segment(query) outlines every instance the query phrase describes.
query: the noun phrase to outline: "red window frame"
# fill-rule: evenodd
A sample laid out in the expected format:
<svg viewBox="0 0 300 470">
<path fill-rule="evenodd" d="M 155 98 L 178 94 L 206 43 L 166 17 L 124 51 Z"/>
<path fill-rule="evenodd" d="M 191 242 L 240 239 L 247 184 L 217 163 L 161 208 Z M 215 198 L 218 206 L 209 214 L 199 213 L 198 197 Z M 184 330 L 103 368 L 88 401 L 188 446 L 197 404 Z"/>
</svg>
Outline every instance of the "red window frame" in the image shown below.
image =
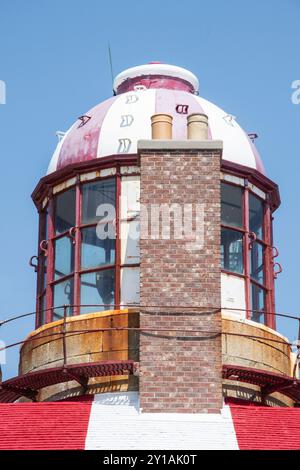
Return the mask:
<svg viewBox="0 0 300 470">
<path fill-rule="evenodd" d="M 127 265 L 121 266 L 120 222 L 119 215 L 119 198 L 121 194 L 121 185 L 120 162 L 110 167 L 116 169 L 116 174 L 109 176 L 96 178 L 89 181 L 81 181 L 78 172 L 75 186 L 76 190 L 75 256 L 74 277 L 74 307 L 72 315 L 79 315 L 80 303 L 80 276 L 85 272 L 94 272 L 109 269 L 113 266 L 115 270 L 115 295 L 114 308 L 120 308 L 120 278 L 121 268 Z M 243 228 L 222 224 L 220 227 L 238 231 L 243 234 L 244 260 L 244 273 L 240 274 L 222 269 L 223 272 L 245 279 L 246 317 L 251 318 L 250 294 L 251 282 L 266 290 L 265 308 L 266 312 L 275 312 L 274 288 L 273 259 L 272 214 L 274 204 L 266 191 L 266 200 L 262 199 L 249 188 L 248 182 L 246 178 L 244 187 L 238 184 L 224 180 L 220 180 L 226 184 L 240 187 L 243 191 Z M 115 263 L 112 265 L 84 270 L 80 270 L 81 256 L 81 221 L 82 199 L 81 189 L 84 184 L 108 178 L 116 178 L 116 242 Z M 53 321 L 52 311 L 53 303 L 54 250 L 54 197 L 52 187 L 53 182 L 48 188 L 46 194 L 48 201 L 47 205 L 39 210 L 40 219 L 39 232 L 39 245 L 38 250 L 39 266 L 37 280 L 37 311 L 36 326 Z M 263 285 L 250 278 L 250 263 L 248 252 L 245 248 L 249 242 L 249 220 L 245 215 L 249 213 L 249 192 L 263 201 L 264 205 L 264 240 L 258 240 L 264 247 L 265 281 Z M 42 283 L 43 265 L 45 258 L 45 248 L 47 252 L 47 272 L 46 289 L 41 290 Z M 265 314 L 265 324 L 275 330 L 275 315 Z M 47 242 L 41 247 L 41 242 L 46 239 L 43 235 L 45 224 L 45 214 L 47 210 L 48 230 Z M 45 322 L 42 322 L 41 306 L 44 295 L 46 299 L 46 315 Z"/>
<path fill-rule="evenodd" d="M 53 321 L 53 316 L 54 286 L 59 284 L 71 278 L 74 278 L 74 296 L 71 315 L 80 315 L 80 307 L 81 275 L 102 271 L 109 269 L 114 269 L 115 273 L 114 309 L 120 308 L 120 275 L 121 265 L 120 224 L 119 215 L 120 211 L 121 179 L 120 169 L 117 166 L 115 175 L 110 175 L 83 182 L 78 174 L 75 184 L 54 195 L 52 191 L 47 206 L 40 213 L 38 264 L 37 299 L 37 319 L 36 326 L 38 327 L 45 323 L 49 323 Z M 108 180 L 109 179 L 115 179 L 115 202 L 116 218 L 115 225 L 116 229 L 115 250 L 115 259 L 113 263 L 99 267 L 81 269 L 81 258 L 82 240 L 81 233 L 82 229 L 90 227 L 97 226 L 97 222 L 85 224 L 81 223 L 82 207 L 82 189 L 83 185 L 100 181 Z M 55 249 L 55 241 L 69 235 L 69 231 L 57 234 L 55 232 L 55 197 L 75 187 L 75 225 L 72 229 L 74 234 L 74 271 L 71 273 L 58 279 L 54 279 Z M 46 289 L 42 289 L 42 280 L 44 273 L 44 263 L 47 258 Z M 42 305 L 42 299 L 46 296 L 46 315 L 44 316 Z M 46 216 L 48 223 L 48 232 L 45 239 L 45 220 Z M 40 248 L 46 245 L 46 251 Z"/>
<path fill-rule="evenodd" d="M 265 300 L 264 304 L 265 308 L 264 321 L 265 325 L 275 329 L 275 316 L 271 314 L 274 310 L 274 282 L 272 258 L 272 221 L 271 210 L 268 198 L 264 199 L 251 190 L 248 180 L 246 178 L 244 186 L 231 182 L 225 180 L 221 180 L 222 183 L 231 186 L 242 188 L 242 205 L 243 217 L 242 219 L 243 227 L 237 227 L 221 223 L 221 228 L 228 229 L 242 234 L 243 238 L 243 273 L 238 273 L 228 270 L 222 268 L 222 272 L 226 273 L 230 275 L 239 277 L 244 279 L 245 287 L 246 318 L 250 320 L 252 315 L 251 302 L 251 290 L 252 284 L 257 286 L 265 292 Z M 249 201 L 250 193 L 263 203 L 263 238 L 255 237 L 255 242 L 251 238 L 252 233 L 249 226 Z M 263 257 L 264 283 L 261 283 L 251 277 L 250 258 L 251 243 L 257 243 L 263 247 Z"/>
</svg>

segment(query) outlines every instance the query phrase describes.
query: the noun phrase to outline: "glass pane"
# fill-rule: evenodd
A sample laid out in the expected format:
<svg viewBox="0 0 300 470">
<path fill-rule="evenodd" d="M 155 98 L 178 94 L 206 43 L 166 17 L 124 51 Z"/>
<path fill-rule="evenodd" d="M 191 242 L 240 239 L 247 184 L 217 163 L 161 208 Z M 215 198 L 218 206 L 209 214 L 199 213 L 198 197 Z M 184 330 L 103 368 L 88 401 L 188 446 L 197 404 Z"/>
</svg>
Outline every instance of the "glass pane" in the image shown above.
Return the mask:
<svg viewBox="0 0 300 470">
<path fill-rule="evenodd" d="M 243 225 L 242 197 L 243 193 L 243 189 L 229 184 L 221 183 L 221 216 L 222 224 L 226 225 L 230 225 L 240 227 L 244 226 Z"/>
<path fill-rule="evenodd" d="M 227 229 L 222 229 L 221 236 L 221 267 L 225 270 L 242 274 L 243 272 L 243 234 L 233 230 Z"/>
<path fill-rule="evenodd" d="M 85 274 L 81 276 L 81 304 L 100 304 L 99 306 L 89 307 L 81 307 L 81 313 L 95 312 L 96 311 L 107 310 L 113 307 L 114 303 L 115 275 L 114 269 L 110 269 L 101 271 Z"/>
<path fill-rule="evenodd" d="M 75 208 L 76 192 L 75 188 L 73 188 L 67 191 L 66 191 L 59 195 L 55 199 L 55 230 L 56 234 L 59 234 L 69 230 L 71 227 L 75 226 Z"/>
<path fill-rule="evenodd" d="M 257 236 L 258 238 L 262 239 L 263 237 L 263 221 L 264 205 L 262 201 L 253 195 L 254 194 L 249 193 L 249 226 L 250 232 L 254 232 Z"/>
<path fill-rule="evenodd" d="M 67 236 L 59 239 L 55 241 L 55 279 L 58 279 L 67 275 L 73 272 L 74 268 L 74 246 L 71 239 Z"/>
<path fill-rule="evenodd" d="M 99 181 L 92 183 L 84 184 L 82 188 L 82 224 L 86 224 L 95 223 L 101 220 L 105 215 L 110 216 L 113 220 L 115 217 L 115 178 Z M 111 207 L 111 211 L 109 213 L 97 216 L 97 210 L 99 206 L 104 204 L 107 205 L 108 203 Z"/>
<path fill-rule="evenodd" d="M 45 311 L 46 307 L 46 295 L 43 295 L 40 299 L 40 318 L 40 325 L 42 325 L 46 323 L 46 314 L 47 312 Z"/>
<path fill-rule="evenodd" d="M 265 293 L 264 289 L 261 288 L 254 284 L 251 284 L 251 319 L 256 322 L 264 324 L 265 322 L 265 316 L 264 312 L 265 306 Z"/>
<path fill-rule="evenodd" d="M 64 312 L 63 306 L 66 305 L 73 304 L 74 283 L 73 278 L 71 278 L 55 285 L 54 284 L 53 292 L 54 298 L 53 302 L 54 306 L 53 315 L 53 319 L 55 320 L 63 318 Z M 69 316 L 72 312 L 72 306 L 67 311 Z"/>
<path fill-rule="evenodd" d="M 41 258 L 41 276 L 40 293 L 43 293 L 46 288 L 47 274 L 47 257 L 43 256 Z"/>
<path fill-rule="evenodd" d="M 264 249 L 262 245 L 258 243 L 253 243 L 251 248 L 250 251 L 250 275 L 253 279 L 262 284 L 264 284 Z"/>
<path fill-rule="evenodd" d="M 81 267 L 84 268 L 98 267 L 103 265 L 112 264 L 115 262 L 115 240 L 109 238 L 102 240 L 98 238 L 96 231 L 96 226 L 83 229 L 82 230 Z"/>
</svg>

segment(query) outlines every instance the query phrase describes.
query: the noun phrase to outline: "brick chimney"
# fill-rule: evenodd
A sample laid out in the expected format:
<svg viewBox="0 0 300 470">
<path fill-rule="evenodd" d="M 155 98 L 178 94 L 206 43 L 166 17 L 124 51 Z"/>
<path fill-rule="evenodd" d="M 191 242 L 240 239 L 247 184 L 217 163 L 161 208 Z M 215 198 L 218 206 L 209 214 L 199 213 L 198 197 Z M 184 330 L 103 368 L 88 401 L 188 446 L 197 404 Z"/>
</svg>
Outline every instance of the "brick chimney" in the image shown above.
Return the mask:
<svg viewBox="0 0 300 470">
<path fill-rule="evenodd" d="M 141 168 L 141 239 L 140 244 L 141 266 L 141 304 L 140 325 L 143 330 L 140 337 L 140 405 L 142 412 L 219 413 L 222 405 L 221 362 L 221 312 L 220 219 L 220 164 L 222 149 L 222 141 L 170 140 L 148 140 L 138 142 Z M 192 220 L 192 233 L 189 229 L 180 237 L 180 210 L 187 220 Z M 170 209 L 170 228 L 166 227 L 168 209 Z"/>
</svg>

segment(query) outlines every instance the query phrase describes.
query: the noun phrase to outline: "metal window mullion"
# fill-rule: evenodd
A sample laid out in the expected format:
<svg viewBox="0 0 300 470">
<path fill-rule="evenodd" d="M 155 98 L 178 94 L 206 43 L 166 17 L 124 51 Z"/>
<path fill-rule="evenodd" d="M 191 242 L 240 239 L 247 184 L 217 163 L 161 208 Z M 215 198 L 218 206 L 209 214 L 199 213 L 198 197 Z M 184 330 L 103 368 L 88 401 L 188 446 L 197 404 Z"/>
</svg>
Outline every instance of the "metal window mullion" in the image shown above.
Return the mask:
<svg viewBox="0 0 300 470">
<path fill-rule="evenodd" d="M 121 278 L 121 240 L 120 233 L 121 227 L 120 222 L 121 212 L 120 214 L 121 206 L 120 208 L 121 186 L 121 177 L 120 168 L 118 164 L 116 174 L 116 199 L 115 203 L 116 213 L 116 241 L 115 252 L 116 252 L 115 263 L 115 308 L 120 308 L 121 284 L 120 286 Z"/>
<path fill-rule="evenodd" d="M 243 219 L 245 232 L 244 233 L 244 263 L 245 285 L 245 298 L 246 314 L 246 318 L 251 319 L 251 304 L 250 291 L 251 287 L 250 282 L 250 268 L 249 251 L 250 253 L 249 246 L 249 236 L 248 238 L 249 230 L 249 190 L 246 185 L 244 189 L 243 202 Z"/>
<path fill-rule="evenodd" d="M 75 249 L 74 258 L 74 297 L 73 301 L 75 305 L 72 314 L 76 315 L 80 314 L 80 279 L 81 257 L 81 231 L 80 227 L 81 223 L 82 199 L 81 185 L 79 176 L 77 177 L 76 192 L 76 202 L 75 206 L 76 212 L 75 225 L 76 229 L 75 234 L 75 242 L 74 251 Z"/>
<path fill-rule="evenodd" d="M 55 225 L 54 216 L 55 218 L 54 199 L 52 195 L 49 201 L 48 222 L 48 232 L 47 236 L 48 242 L 47 251 L 48 255 L 47 264 L 46 289 L 46 323 L 50 323 L 52 321 L 53 313 L 53 293 L 52 286 L 54 271 L 54 243 L 53 239 L 55 235 Z"/>
<path fill-rule="evenodd" d="M 54 242 L 65 237 L 70 237 L 70 231 L 68 230 L 62 233 L 56 234 L 55 231 L 52 238 L 53 242 Z"/>
<path fill-rule="evenodd" d="M 240 273 L 232 271 L 222 268 L 221 271 L 222 272 L 229 275 L 235 276 L 237 277 L 245 280 L 245 275 L 242 273 Z M 133 266 L 135 266 L 134 264 Z"/>
<path fill-rule="evenodd" d="M 240 227 L 232 225 L 229 225 L 222 223 L 221 226 L 223 228 L 231 230 L 234 230 L 241 233 L 241 234 L 245 233 L 245 231 L 244 227 Z"/>
<path fill-rule="evenodd" d="M 256 280 L 251 278 L 250 280 L 252 284 L 253 284 L 265 291 L 267 291 L 267 288 L 265 284 L 262 284 Z"/>
<path fill-rule="evenodd" d="M 45 223 L 45 214 L 39 210 L 39 223 L 38 246 L 38 268 L 36 284 L 36 313 L 37 311 L 35 322 L 35 327 L 38 328 L 41 324 L 41 320 L 42 314 L 40 305 L 42 296 L 40 290 L 41 292 L 41 281 L 44 274 L 45 264 L 43 261 L 43 255 L 40 248 L 40 244 L 42 240 L 42 235 Z"/>
<path fill-rule="evenodd" d="M 68 274 L 60 277 L 56 279 L 53 279 L 52 283 L 51 281 L 51 286 L 53 287 L 57 285 L 70 279 L 74 278 L 74 272 L 72 272 Z"/>
<path fill-rule="evenodd" d="M 114 270 L 115 268 L 115 263 L 113 263 L 111 264 L 99 266 L 94 266 L 90 268 L 87 268 L 83 269 L 80 271 L 80 275 L 89 274 L 95 272 L 109 270 Z"/>
<path fill-rule="evenodd" d="M 267 288 L 266 297 L 266 312 L 275 312 L 274 291 L 274 282 L 272 260 L 272 244 L 271 221 L 271 211 L 269 203 L 265 204 L 264 217 L 264 230 L 266 246 L 265 248 L 264 257 L 265 284 Z M 266 324 L 272 328 L 276 330 L 276 319 L 274 315 L 266 315 Z"/>
</svg>

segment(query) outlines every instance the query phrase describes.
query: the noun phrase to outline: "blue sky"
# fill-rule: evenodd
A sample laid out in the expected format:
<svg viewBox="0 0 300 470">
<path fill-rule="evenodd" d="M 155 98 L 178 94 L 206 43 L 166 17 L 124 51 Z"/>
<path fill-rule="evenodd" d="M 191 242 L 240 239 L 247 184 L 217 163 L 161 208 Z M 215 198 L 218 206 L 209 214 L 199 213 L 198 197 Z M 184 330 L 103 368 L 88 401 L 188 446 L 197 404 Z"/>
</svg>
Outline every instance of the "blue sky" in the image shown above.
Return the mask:
<svg viewBox="0 0 300 470">
<path fill-rule="evenodd" d="M 28 264 L 29 258 L 37 252 L 37 215 L 30 195 L 40 177 L 44 175 L 56 142 L 55 131 L 67 129 L 77 117 L 99 102 L 111 96 L 112 87 L 108 57 L 108 41 L 111 46 L 115 74 L 131 66 L 157 60 L 185 67 L 194 72 L 200 80 L 200 95 L 236 116 L 239 123 L 246 131 L 258 133 L 257 145 L 264 161 L 268 176 L 279 184 L 283 206 L 275 213 L 275 242 L 279 249 L 283 271 L 277 282 L 277 311 L 300 314 L 299 291 L 299 257 L 300 143 L 299 139 L 300 105 L 292 104 L 292 81 L 300 80 L 299 57 L 300 31 L 299 24 L 300 0 L 253 0 L 249 2 L 237 0 L 191 0 L 187 2 L 156 0 L 149 1 L 63 0 L 0 0 L 0 79 L 5 81 L 7 89 L 7 104 L 0 105 L 1 209 L 0 252 L 0 319 L 35 310 L 35 274 Z M 8 343 L 23 339 L 33 327 L 33 319 L 27 319 L 1 327 L 0 338 Z M 17 373 L 18 347 L 8 350 L 4 375 L 6 379 Z M 278 329 L 293 340 L 298 335 L 295 322 L 278 320 Z"/>
</svg>

